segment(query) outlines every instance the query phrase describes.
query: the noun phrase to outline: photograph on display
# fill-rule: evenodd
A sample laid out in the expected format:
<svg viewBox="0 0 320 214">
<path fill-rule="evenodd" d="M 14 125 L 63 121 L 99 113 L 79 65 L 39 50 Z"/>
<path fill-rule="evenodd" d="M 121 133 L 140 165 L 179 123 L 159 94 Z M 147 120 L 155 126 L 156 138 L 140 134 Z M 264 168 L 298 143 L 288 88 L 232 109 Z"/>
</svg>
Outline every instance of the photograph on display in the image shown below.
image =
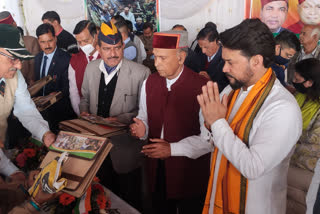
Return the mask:
<svg viewBox="0 0 320 214">
<path fill-rule="evenodd" d="M 157 22 L 156 5 L 156 0 L 87 0 L 86 3 L 87 11 L 88 15 L 88 19 L 93 21 L 97 26 L 100 26 L 102 22 L 109 22 L 114 15 L 119 15 L 123 16 L 126 20 L 130 20 L 133 25 L 133 30 L 138 32 L 142 31 L 143 24 L 147 22 L 154 24 L 154 29 L 156 29 Z"/>
<path fill-rule="evenodd" d="M 98 152 L 102 149 L 106 142 L 106 138 L 91 136 L 68 132 L 62 131 L 60 131 L 57 137 L 55 142 L 48 149 L 53 150 L 59 152 L 65 152 L 65 151 L 73 155 L 89 159 L 93 159 Z"/>
<path fill-rule="evenodd" d="M 279 33 L 284 30 L 287 29 L 297 34 L 300 34 L 302 28 L 305 24 L 312 25 L 320 25 L 320 0 L 280 0 L 276 1 L 268 0 L 246 0 L 246 7 L 245 18 L 260 18 L 269 28 L 273 33 Z"/>
</svg>

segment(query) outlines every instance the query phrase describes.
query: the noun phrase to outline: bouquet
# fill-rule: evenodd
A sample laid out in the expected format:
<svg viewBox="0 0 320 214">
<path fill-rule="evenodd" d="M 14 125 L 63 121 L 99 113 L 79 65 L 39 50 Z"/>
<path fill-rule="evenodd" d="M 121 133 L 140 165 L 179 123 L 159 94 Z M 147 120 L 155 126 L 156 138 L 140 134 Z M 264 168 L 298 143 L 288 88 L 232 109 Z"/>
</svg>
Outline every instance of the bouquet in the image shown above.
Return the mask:
<svg viewBox="0 0 320 214">
<path fill-rule="evenodd" d="M 111 207 L 111 203 L 110 198 L 108 194 L 100 183 L 98 183 L 98 178 L 95 178 L 91 185 L 88 189 L 86 193 L 80 198 L 76 198 L 66 193 L 64 193 L 58 197 L 55 201 L 53 208 L 54 209 L 53 213 L 56 214 L 70 213 L 79 214 L 87 213 L 90 214 L 115 214 L 120 213 L 115 210 L 110 209 Z"/>
<path fill-rule="evenodd" d="M 19 168 L 26 173 L 30 171 L 35 170 L 37 169 L 44 158 L 48 151 L 48 150 L 44 145 L 37 141 L 33 139 L 29 139 L 28 142 L 19 145 L 16 149 L 16 150 L 11 159 L 14 164 Z"/>
</svg>

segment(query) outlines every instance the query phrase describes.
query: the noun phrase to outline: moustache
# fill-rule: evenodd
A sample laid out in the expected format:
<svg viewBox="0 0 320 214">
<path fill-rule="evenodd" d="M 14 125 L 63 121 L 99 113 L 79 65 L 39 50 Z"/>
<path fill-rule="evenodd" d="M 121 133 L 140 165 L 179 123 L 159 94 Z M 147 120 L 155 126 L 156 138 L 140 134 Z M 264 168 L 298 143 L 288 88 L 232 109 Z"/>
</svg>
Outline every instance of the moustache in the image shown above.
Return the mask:
<svg viewBox="0 0 320 214">
<path fill-rule="evenodd" d="M 51 50 L 53 48 L 45 48 L 45 50 Z"/>
<path fill-rule="evenodd" d="M 17 68 L 10 68 L 9 71 L 17 71 Z"/>
<path fill-rule="evenodd" d="M 120 57 L 117 56 L 112 57 L 106 58 L 109 59 L 118 59 Z"/>
<path fill-rule="evenodd" d="M 226 78 L 227 77 L 234 78 L 233 76 L 227 73 L 225 73 Z"/>
</svg>

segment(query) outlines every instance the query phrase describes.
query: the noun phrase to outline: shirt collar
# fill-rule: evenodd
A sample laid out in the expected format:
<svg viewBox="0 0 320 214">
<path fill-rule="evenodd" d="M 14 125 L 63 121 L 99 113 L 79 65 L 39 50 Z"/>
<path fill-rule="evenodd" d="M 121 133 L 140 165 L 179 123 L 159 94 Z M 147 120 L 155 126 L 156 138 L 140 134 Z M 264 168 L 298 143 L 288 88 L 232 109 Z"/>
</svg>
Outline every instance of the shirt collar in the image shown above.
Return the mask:
<svg viewBox="0 0 320 214">
<path fill-rule="evenodd" d="M 46 56 L 49 58 L 47 59 L 52 59 L 52 58 L 55 53 L 57 49 L 57 46 L 53 52 L 49 54 L 45 54 L 44 52 L 43 57 Z"/>
<path fill-rule="evenodd" d="M 117 66 L 111 67 L 109 67 L 105 62 L 104 64 L 105 70 L 106 70 L 108 74 L 109 74 L 117 68 Z"/>
<path fill-rule="evenodd" d="M 278 30 L 274 33 L 280 33 L 280 32 L 282 28 L 281 26 L 279 29 L 278 27 Z"/>
<path fill-rule="evenodd" d="M 93 57 L 92 60 L 96 60 L 99 54 L 98 50 L 97 50 L 93 53 L 95 54 L 89 55 Z M 83 52 L 86 57 L 88 62 L 90 61 L 89 58 L 90 57 Z M 82 51 L 82 50 L 81 49 L 81 51 Z"/>
<path fill-rule="evenodd" d="M 317 50 L 318 50 L 320 46 L 318 44 L 314 50 L 313 50 L 311 54 L 313 55 L 314 58 L 315 56 L 315 54 Z"/>
<path fill-rule="evenodd" d="M 314 57 L 317 50 L 320 46 L 318 44 L 315 48 L 310 54 L 306 54 L 303 47 L 302 49 L 301 47 L 301 51 L 303 56 L 308 55 L 312 55 Z"/>
<path fill-rule="evenodd" d="M 97 50 L 96 50 L 94 54 L 92 55 L 94 60 L 95 59 L 98 57 L 99 53 Z"/>
<path fill-rule="evenodd" d="M 128 37 L 124 42 L 124 44 L 126 44 L 130 41 L 130 37 Z"/>
<path fill-rule="evenodd" d="M 112 75 L 114 73 L 119 71 L 122 65 L 123 60 L 120 61 L 120 62 L 113 71 L 109 74 L 107 72 L 105 67 L 105 63 L 102 59 L 101 62 L 99 66 L 99 68 L 101 71 L 102 72 L 103 72 L 105 76 Z"/>
<path fill-rule="evenodd" d="M 253 88 L 255 84 L 252 85 L 248 87 L 247 86 L 247 90 L 243 90 L 243 86 L 242 88 L 241 86 L 240 93 L 249 93 L 252 88 Z"/>
<path fill-rule="evenodd" d="M 206 57 L 208 58 L 208 62 L 211 62 L 217 53 L 218 51 L 210 57 Z"/>
<path fill-rule="evenodd" d="M 171 92 L 171 86 L 178 80 L 182 73 L 184 69 L 184 66 L 183 66 L 181 71 L 177 77 L 173 79 L 167 79 L 166 77 L 166 84 L 169 92 L 170 90 Z"/>
<path fill-rule="evenodd" d="M 60 31 L 55 34 L 55 36 L 58 36 L 63 30 L 62 26 L 60 30 Z"/>
</svg>

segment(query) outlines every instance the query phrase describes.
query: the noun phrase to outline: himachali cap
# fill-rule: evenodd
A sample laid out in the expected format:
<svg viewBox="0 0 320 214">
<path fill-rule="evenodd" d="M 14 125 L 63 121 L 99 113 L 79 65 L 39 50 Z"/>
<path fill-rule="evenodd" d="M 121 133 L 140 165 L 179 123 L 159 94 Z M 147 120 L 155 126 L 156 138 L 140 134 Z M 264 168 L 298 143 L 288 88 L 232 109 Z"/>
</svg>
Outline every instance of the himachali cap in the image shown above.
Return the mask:
<svg viewBox="0 0 320 214">
<path fill-rule="evenodd" d="M 299 4 L 301 4 L 306 0 L 299 0 Z"/>
<path fill-rule="evenodd" d="M 153 38 L 153 48 L 168 49 L 172 49 L 187 48 L 188 46 L 188 33 L 185 31 L 175 31 L 171 30 L 169 31 L 165 31 L 157 33 L 154 33 Z"/>
<path fill-rule="evenodd" d="M 14 20 L 11 14 L 9 14 L 11 13 L 7 11 L 4 11 L 0 12 L 0 24 L 11 24 L 15 21 Z"/>
<path fill-rule="evenodd" d="M 20 59 L 21 60 L 26 60 L 34 58 L 34 56 L 29 53 L 25 48 L 23 39 L 18 29 L 17 28 L 7 24 L 0 24 L 0 48 L 3 48 L 13 55 L 15 57 Z"/>
<path fill-rule="evenodd" d="M 104 21 L 101 25 L 100 31 L 98 35 L 98 39 L 99 39 L 104 42 L 111 45 L 114 45 L 118 43 L 122 40 L 121 34 L 120 33 L 116 27 L 113 23 L 109 21 L 110 22 L 104 23 Z"/>
<path fill-rule="evenodd" d="M 284 2 L 288 3 L 288 0 L 261 0 L 261 7 L 262 7 L 267 4 L 273 1 L 286 1 Z M 299 1 L 300 1 L 301 0 L 299 0 Z"/>
</svg>

